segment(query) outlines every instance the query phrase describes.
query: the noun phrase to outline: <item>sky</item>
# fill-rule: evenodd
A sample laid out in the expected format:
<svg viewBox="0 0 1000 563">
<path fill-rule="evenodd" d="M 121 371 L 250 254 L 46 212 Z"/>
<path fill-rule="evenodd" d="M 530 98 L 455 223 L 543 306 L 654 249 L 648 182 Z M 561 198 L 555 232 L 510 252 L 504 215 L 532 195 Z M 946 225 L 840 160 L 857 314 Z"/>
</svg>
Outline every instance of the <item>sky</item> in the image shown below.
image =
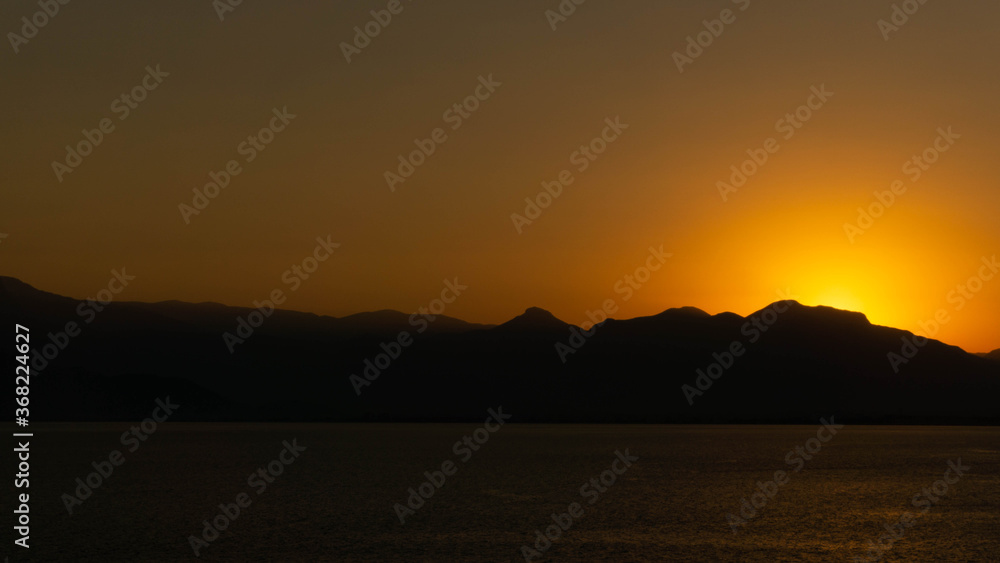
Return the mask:
<svg viewBox="0 0 1000 563">
<path fill-rule="evenodd" d="M 210 301 L 247 307 L 279 288 L 287 294 L 285 308 L 338 316 L 383 308 L 412 312 L 440 297 L 446 282 L 466 286 L 443 313 L 475 322 L 499 323 L 537 305 L 576 325 L 610 301 L 616 318 L 643 316 L 681 305 L 746 315 L 784 297 L 865 312 L 873 323 L 924 332 L 975 353 L 999 348 L 1000 279 L 991 260 L 1000 250 L 995 161 L 1000 138 L 997 2 L 929 0 L 910 15 L 886 1 L 820 2 L 589 0 L 573 10 L 554 1 L 245 2 L 224 11 L 225 2 L 67 4 L 34 32 L 22 29 L 40 8 L 36 2 L 10 0 L 0 20 L 4 33 L 0 187 L 0 271 L 44 290 L 79 298 L 93 296 L 122 268 L 136 278 L 117 299 Z M 212 198 L 195 195 L 228 166 L 237 171 Z M 399 164 L 422 146 L 411 168 Z M 316 252 L 318 236 L 335 250 Z M 375 37 L 355 37 L 366 24 Z M 66 145 L 88 152 L 76 160 Z"/>
</svg>

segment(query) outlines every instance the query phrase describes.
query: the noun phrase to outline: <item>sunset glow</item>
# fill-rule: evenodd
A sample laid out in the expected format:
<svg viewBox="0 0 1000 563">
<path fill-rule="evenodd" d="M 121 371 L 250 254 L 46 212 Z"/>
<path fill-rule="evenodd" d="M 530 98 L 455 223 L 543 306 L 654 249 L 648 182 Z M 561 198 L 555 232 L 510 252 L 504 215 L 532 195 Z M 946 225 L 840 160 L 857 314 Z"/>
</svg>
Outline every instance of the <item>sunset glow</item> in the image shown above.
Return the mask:
<svg viewBox="0 0 1000 563">
<path fill-rule="evenodd" d="M 30 75 L 38 87 L 7 92 L 18 109 L 4 125 L 4 270 L 46 290 L 83 298 L 98 290 L 110 269 L 126 266 L 139 277 L 128 299 L 206 301 L 246 306 L 284 284 L 282 274 L 310 252 L 314 238 L 329 235 L 343 246 L 283 306 L 334 316 L 388 308 L 411 312 L 430 300 L 443 279 L 457 277 L 471 288 L 446 314 L 496 324 L 537 305 L 574 324 L 615 293 L 614 283 L 640 266 L 650 245 L 661 245 L 674 256 L 621 306 L 618 317 L 646 316 L 679 305 L 748 314 L 771 303 L 786 288 L 806 303 L 862 310 L 873 322 L 912 330 L 943 308 L 951 317 L 936 337 L 974 352 L 999 348 L 1000 283 L 988 281 L 961 308 L 948 297 L 1000 249 L 994 150 L 1000 127 L 992 112 L 1000 79 L 983 56 L 999 50 L 996 4 L 927 7 L 887 43 L 875 24 L 886 8 L 859 1 L 821 7 L 821 16 L 752 3 L 712 46 L 679 73 L 672 55 L 725 5 L 643 3 L 639 11 L 590 2 L 555 33 L 531 2 L 485 7 L 475 16 L 434 4 L 405 12 L 408 24 L 395 25 L 348 65 L 339 46 L 355 22 L 370 20 L 367 6 L 350 7 L 339 29 L 329 29 L 331 6 L 246 5 L 227 20 L 192 17 L 191 42 L 179 46 L 169 25 L 149 29 L 142 47 L 122 52 L 110 30 L 129 29 L 158 16 L 160 8 L 133 6 L 71 28 L 72 10 L 58 16 L 69 27 L 7 61 L 14 80 Z M 116 127 L 77 168 L 57 179 L 51 166 L 107 116 Z M 158 64 L 169 74 L 123 121 L 110 105 Z M 195 216 L 181 211 L 234 158 L 243 170 Z M 296 116 L 246 163 L 246 142 L 284 108 Z M 573 179 L 528 225 L 512 217 L 534 214 L 529 205 L 565 170 Z M 434 148 L 401 184 L 386 182 L 421 145 Z M 38 73 L 69 51 L 87 56 L 88 65 L 61 65 L 59 73 Z M 266 31 L 254 23 L 295 18 L 296 26 Z M 472 18 L 518 26 L 518 34 L 465 21 Z M 461 48 L 475 57 L 454 52 L 454 30 L 471 30 Z M 83 80 L 98 85 L 67 99 L 62 92 Z M 289 66 L 303 52 L 328 54 L 324 60 Z M 962 40 L 937 40 L 956 26 L 963 28 Z M 231 52 L 227 66 L 203 54 Z M 235 46 L 251 42 L 260 56 L 245 54 Z M 617 132 L 606 129 L 617 118 L 628 127 Z M 440 127 L 447 140 L 427 145 Z"/>
</svg>

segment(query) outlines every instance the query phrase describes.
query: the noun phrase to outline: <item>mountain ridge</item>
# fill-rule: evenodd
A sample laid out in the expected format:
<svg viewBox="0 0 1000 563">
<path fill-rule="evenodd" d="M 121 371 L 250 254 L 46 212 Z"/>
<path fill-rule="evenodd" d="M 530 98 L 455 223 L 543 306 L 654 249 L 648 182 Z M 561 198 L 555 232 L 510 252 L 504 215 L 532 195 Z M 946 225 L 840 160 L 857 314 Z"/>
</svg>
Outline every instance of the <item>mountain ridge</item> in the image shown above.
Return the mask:
<svg viewBox="0 0 1000 563">
<path fill-rule="evenodd" d="M 174 391 L 194 406 L 179 417 L 192 420 L 303 420 L 328 421 L 411 420 L 472 420 L 487 406 L 510 405 L 525 422 L 801 422 L 821 413 L 838 412 L 855 422 L 950 423 L 1000 423 L 995 404 L 1000 395 L 1000 363 L 934 340 L 922 341 L 910 332 L 871 324 L 864 314 L 779 300 L 746 317 L 727 312 L 712 315 L 693 307 L 674 308 L 648 317 L 606 320 L 586 331 L 534 306 L 501 325 L 480 325 L 446 317 L 429 318 L 385 310 L 337 318 L 279 309 L 264 317 L 230 354 L 222 337 L 256 309 L 215 304 L 112 302 L 90 318 L 76 313 L 78 301 L 35 289 L 13 278 L 0 277 L 0 312 L 32 330 L 32 363 L 40 376 L 31 396 L 41 420 L 105 420 L 131 417 L 142 402 Z M 74 337 L 64 334 L 70 322 L 79 325 Z M 67 401 L 75 392 L 89 401 Z M 122 386 L 135 386 L 133 391 L 122 395 Z"/>
<path fill-rule="evenodd" d="M 775 303 L 790 302 L 795 307 L 816 314 L 830 314 L 830 318 L 838 318 L 848 323 L 852 322 L 870 326 L 884 326 L 872 324 L 864 313 L 823 305 L 805 305 L 795 300 L 779 300 L 745 316 L 729 311 L 712 314 L 693 306 L 674 307 L 649 315 L 627 318 L 609 318 L 605 321 L 625 322 L 644 319 L 685 318 L 727 318 L 745 320 L 774 307 Z M 514 322 L 515 327 L 523 323 L 526 328 L 533 326 L 566 328 L 579 325 L 564 321 L 546 309 L 532 305 L 523 312 L 499 324 L 479 323 L 443 315 L 436 315 L 434 325 L 451 324 L 456 327 L 464 326 L 471 330 L 497 329 Z M 358 324 L 375 327 L 382 325 L 397 325 L 415 315 L 392 309 L 385 309 L 352 313 L 338 317 L 293 309 L 275 308 L 277 313 L 331 321 L 372 321 L 391 319 L 395 323 L 363 322 Z M 212 301 L 192 302 L 177 300 L 166 300 L 154 302 L 132 301 L 114 301 L 121 305 L 156 308 L 163 307 L 203 308 L 246 313 L 256 310 L 252 307 L 228 305 Z M 78 303 L 75 299 L 39 289 L 15 277 L 0 275 L 0 290 L 4 289 L 7 282 L 11 282 L 22 288 L 27 288 L 36 293 Z M 974 354 L 978 356 L 1000 359 L 1000 348 L 990 352 Z"/>
</svg>

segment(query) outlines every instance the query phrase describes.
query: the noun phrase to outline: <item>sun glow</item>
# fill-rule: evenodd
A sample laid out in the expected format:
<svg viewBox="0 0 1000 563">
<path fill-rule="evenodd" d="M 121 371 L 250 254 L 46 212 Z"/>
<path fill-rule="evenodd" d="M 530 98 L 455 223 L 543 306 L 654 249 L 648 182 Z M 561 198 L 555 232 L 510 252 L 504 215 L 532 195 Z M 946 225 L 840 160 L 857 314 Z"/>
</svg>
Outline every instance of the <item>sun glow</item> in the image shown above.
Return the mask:
<svg viewBox="0 0 1000 563">
<path fill-rule="evenodd" d="M 860 312 L 865 313 L 865 304 L 848 289 L 841 287 L 831 287 L 817 294 L 816 297 L 806 304 L 813 305 L 824 305 L 844 310 Z"/>
</svg>

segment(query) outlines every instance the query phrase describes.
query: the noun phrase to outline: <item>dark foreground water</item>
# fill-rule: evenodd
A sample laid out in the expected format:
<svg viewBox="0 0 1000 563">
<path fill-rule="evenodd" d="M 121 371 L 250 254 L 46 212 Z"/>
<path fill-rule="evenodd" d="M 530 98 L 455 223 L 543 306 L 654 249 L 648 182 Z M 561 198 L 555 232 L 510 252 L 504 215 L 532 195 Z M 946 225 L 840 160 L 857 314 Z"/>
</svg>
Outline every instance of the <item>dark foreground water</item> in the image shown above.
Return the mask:
<svg viewBox="0 0 1000 563">
<path fill-rule="evenodd" d="M 871 547 L 908 511 L 912 517 L 896 527 L 897 540 L 883 539 L 882 561 L 1000 561 L 1000 428 L 844 427 L 834 436 L 816 426 L 663 426 L 507 425 L 474 437 L 477 424 L 404 425 L 163 424 L 132 452 L 119 440 L 128 423 L 38 426 L 31 441 L 30 551 L 4 544 L 11 561 L 195 561 L 190 536 L 204 537 L 204 522 L 221 514 L 218 505 L 250 501 L 234 519 L 216 518 L 225 527 L 196 559 L 212 561 L 525 561 L 523 545 L 537 551 L 531 561 L 846 561 L 879 555 Z M 113 449 L 121 451 L 124 461 L 69 514 L 64 503 L 94 469 L 91 462 L 106 461 Z M 413 498 L 414 510 L 397 514 L 430 472 L 441 471 L 443 463 L 453 475 L 431 475 L 442 486 L 424 485 L 429 500 Z M 12 527 L 12 488 L 4 500 L 5 539 Z M 732 527 L 727 515 L 739 515 L 745 497 L 744 523 Z M 454 444 L 468 434 L 479 449 Z M 282 454 L 286 442 L 306 450 Z M 538 539 L 548 526 L 556 541 Z M 266 478 L 247 479 L 261 467 Z"/>
</svg>

